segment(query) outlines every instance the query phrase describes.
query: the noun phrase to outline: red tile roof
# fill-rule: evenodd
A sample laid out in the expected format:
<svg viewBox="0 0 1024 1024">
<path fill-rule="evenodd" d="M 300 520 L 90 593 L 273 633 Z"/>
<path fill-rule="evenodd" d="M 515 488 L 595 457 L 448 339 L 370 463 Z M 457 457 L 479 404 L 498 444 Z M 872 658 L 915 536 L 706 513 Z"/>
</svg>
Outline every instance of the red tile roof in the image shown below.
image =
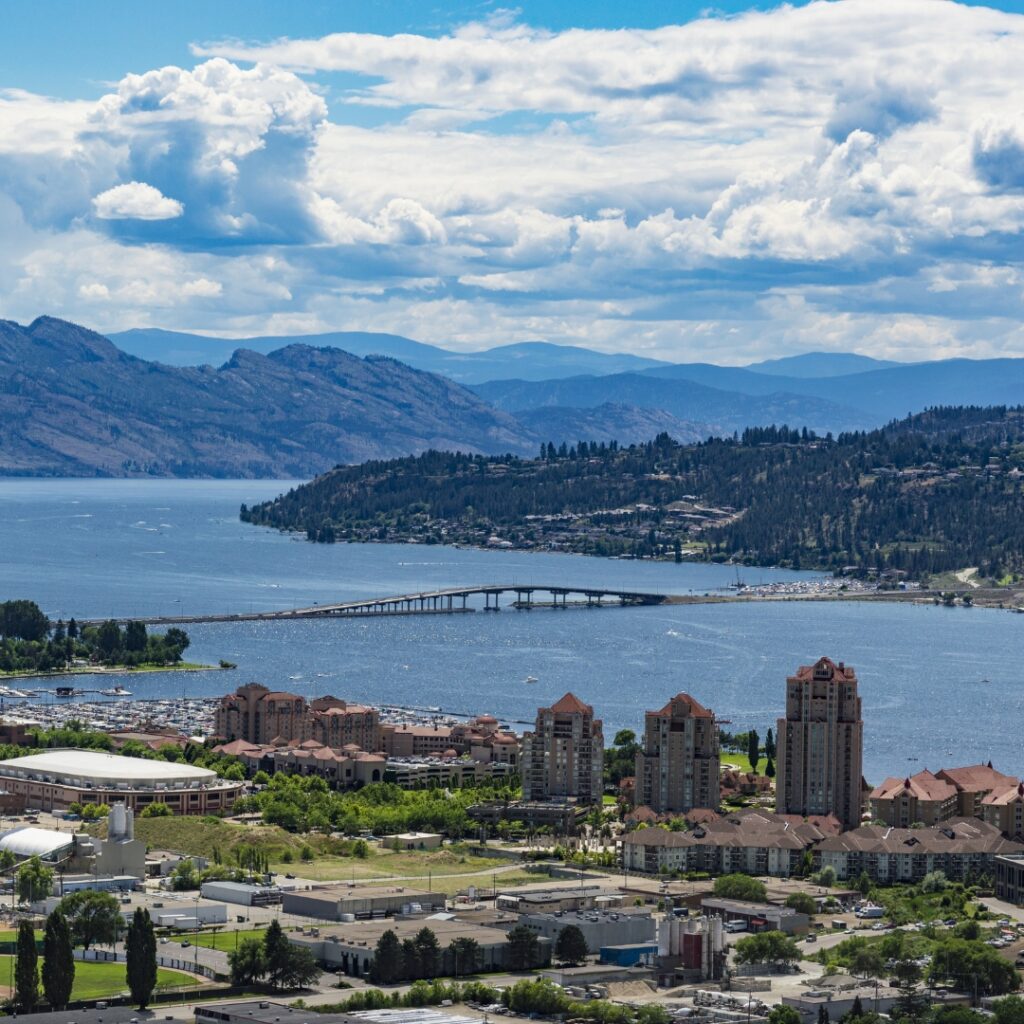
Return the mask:
<svg viewBox="0 0 1024 1024">
<path fill-rule="evenodd" d="M 561 699 L 551 706 L 550 710 L 555 713 L 568 714 L 577 714 L 593 715 L 593 707 L 584 703 L 572 693 L 568 691 Z"/>
<path fill-rule="evenodd" d="M 949 782 L 925 769 L 912 776 L 901 779 L 894 777 L 888 778 L 871 792 L 870 798 L 877 800 L 890 800 L 895 799 L 906 793 L 917 799 L 932 802 L 942 802 L 956 798 L 957 788 Z"/>
<path fill-rule="evenodd" d="M 658 711 L 648 711 L 647 715 L 651 716 L 670 717 L 673 712 L 673 708 L 684 703 L 688 708 L 689 717 L 713 718 L 713 713 L 689 694 L 682 692 L 670 699 L 666 705 Z"/>
<path fill-rule="evenodd" d="M 979 792 L 993 789 L 1018 782 L 1014 777 L 1005 775 L 997 771 L 989 764 L 980 764 L 958 768 L 939 770 L 936 776 L 953 784 L 959 792 Z"/>
</svg>

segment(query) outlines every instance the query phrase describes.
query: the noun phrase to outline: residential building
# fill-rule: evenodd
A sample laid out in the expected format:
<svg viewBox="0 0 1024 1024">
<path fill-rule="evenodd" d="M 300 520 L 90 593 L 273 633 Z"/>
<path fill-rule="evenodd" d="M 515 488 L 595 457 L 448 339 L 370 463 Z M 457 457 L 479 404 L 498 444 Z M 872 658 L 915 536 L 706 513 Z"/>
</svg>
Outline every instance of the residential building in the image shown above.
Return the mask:
<svg viewBox="0 0 1024 1024">
<path fill-rule="evenodd" d="M 995 790 L 1003 790 L 1016 785 L 1018 781 L 1015 777 L 1006 775 L 995 770 L 990 762 L 961 768 L 943 769 L 936 773 L 937 777 L 952 784 L 957 789 L 957 805 L 956 816 L 981 818 L 983 814 L 982 806 L 985 797 Z"/>
<path fill-rule="evenodd" d="M 998 855 L 1024 852 L 1024 844 L 1006 839 L 996 827 L 972 818 L 957 818 L 931 827 L 903 828 L 867 825 L 818 842 L 815 852 L 815 867 L 833 867 L 839 880 L 856 880 L 864 871 L 876 883 L 916 883 L 933 871 L 942 871 L 949 880 L 964 881 L 992 873 Z"/>
<path fill-rule="evenodd" d="M 369 752 L 377 752 L 381 747 L 379 715 L 375 709 L 349 703 L 331 696 L 319 698 L 308 704 L 302 696 L 282 691 L 273 691 L 257 683 L 251 683 L 222 698 L 215 714 L 214 734 L 229 742 L 240 739 L 255 744 L 315 740 L 324 746 L 337 748 L 352 745 Z"/>
<path fill-rule="evenodd" d="M 711 874 L 738 872 L 788 878 L 800 871 L 805 855 L 827 833 L 810 822 L 795 822 L 769 812 L 749 810 L 697 824 L 688 831 L 671 831 L 661 828 L 647 828 L 628 833 L 620 839 L 620 860 L 625 869 L 654 874 L 694 871 L 705 871 Z"/>
<path fill-rule="evenodd" d="M 362 786 L 384 780 L 386 760 L 382 754 L 370 754 L 352 745 L 339 749 L 328 747 L 316 740 L 286 742 L 278 738 L 277 744 L 258 744 L 239 739 L 215 746 L 214 751 L 239 758 L 251 775 L 262 770 L 272 775 L 278 772 L 303 775 L 316 775 L 325 779 L 332 787 L 341 789 Z"/>
<path fill-rule="evenodd" d="M 993 862 L 993 871 L 995 894 L 997 898 L 1018 906 L 1024 905 L 1024 852 L 1002 854 L 995 856 Z"/>
<path fill-rule="evenodd" d="M 718 808 L 720 801 L 720 767 L 718 727 L 712 712 L 686 693 L 679 693 L 660 710 L 646 712 L 642 749 L 636 756 L 636 802 L 660 813 L 685 813 L 694 808 Z"/>
<path fill-rule="evenodd" d="M 601 803 L 603 794 L 603 737 L 601 721 L 594 718 L 593 707 L 584 703 L 570 692 L 550 707 L 538 709 L 534 731 L 523 735 L 521 768 L 524 800 L 529 801 L 573 798 L 583 804 Z"/>
<path fill-rule="evenodd" d="M 853 668 L 824 657 L 811 666 L 801 666 L 786 683 L 786 715 L 777 722 L 777 775 L 776 806 L 780 813 L 807 815 L 835 815 L 847 829 L 856 828 L 862 820 L 862 755 L 863 727 L 857 678 Z"/>
<path fill-rule="evenodd" d="M 1017 785 L 1009 784 L 986 795 L 982 801 L 982 812 L 983 820 L 997 828 L 1005 836 L 1019 838 L 1024 837 L 1024 782 L 1017 782 Z"/>
<path fill-rule="evenodd" d="M 957 817 L 958 796 L 956 787 L 949 782 L 938 777 L 926 769 L 903 779 L 892 777 L 888 778 L 870 793 L 870 811 L 872 819 L 897 827 L 907 828 L 916 823 L 932 825 Z"/>
</svg>

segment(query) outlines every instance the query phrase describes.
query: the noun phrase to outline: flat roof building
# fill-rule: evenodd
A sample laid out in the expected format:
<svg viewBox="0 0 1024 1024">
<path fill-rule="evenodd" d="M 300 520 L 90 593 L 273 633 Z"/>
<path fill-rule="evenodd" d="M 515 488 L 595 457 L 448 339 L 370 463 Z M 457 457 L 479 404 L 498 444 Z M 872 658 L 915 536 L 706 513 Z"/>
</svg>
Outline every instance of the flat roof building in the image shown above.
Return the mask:
<svg viewBox="0 0 1024 1024">
<path fill-rule="evenodd" d="M 447 897 L 442 893 L 401 886 L 351 886 L 340 884 L 283 892 L 282 913 L 306 916 L 321 920 L 336 921 L 388 917 L 403 911 L 410 912 L 413 905 L 424 912 L 444 911 Z"/>
<path fill-rule="evenodd" d="M 727 921 L 742 920 L 752 932 L 776 930 L 789 934 L 800 933 L 807 930 L 810 924 L 809 916 L 788 907 L 744 901 L 723 899 L 715 897 L 707 897 L 702 900 L 702 911 L 709 916 L 722 918 Z"/>
<path fill-rule="evenodd" d="M 424 926 L 434 932 L 443 953 L 442 975 L 454 973 L 453 955 L 449 947 L 454 940 L 461 938 L 473 939 L 478 945 L 480 953 L 477 969 L 484 971 L 499 971 L 507 969 L 509 944 L 506 932 L 498 928 L 479 925 L 446 915 L 442 917 L 362 921 L 346 924 L 340 929 L 315 929 L 317 934 L 289 933 L 288 940 L 309 949 L 319 961 L 352 977 L 364 977 L 370 969 L 377 942 L 385 931 L 392 930 L 399 940 L 412 939 Z M 541 966 L 550 964 L 552 948 L 551 940 L 540 937 Z"/>
<path fill-rule="evenodd" d="M 571 925 L 577 927 L 583 935 L 590 953 L 598 953 L 602 947 L 617 943 L 634 943 L 653 942 L 656 937 L 656 925 L 649 910 L 642 908 L 627 908 L 617 910 L 544 913 L 525 913 L 520 915 L 519 924 L 555 943 L 562 930 Z"/>
<path fill-rule="evenodd" d="M 243 784 L 222 780 L 211 770 L 186 764 L 129 757 L 93 750 L 59 749 L 0 761 L 0 783 L 7 791 L 23 796 L 28 803 L 48 811 L 67 808 L 73 803 L 123 803 L 127 808 L 137 811 L 152 803 L 166 803 L 175 815 L 199 814 L 230 809 Z"/>
</svg>

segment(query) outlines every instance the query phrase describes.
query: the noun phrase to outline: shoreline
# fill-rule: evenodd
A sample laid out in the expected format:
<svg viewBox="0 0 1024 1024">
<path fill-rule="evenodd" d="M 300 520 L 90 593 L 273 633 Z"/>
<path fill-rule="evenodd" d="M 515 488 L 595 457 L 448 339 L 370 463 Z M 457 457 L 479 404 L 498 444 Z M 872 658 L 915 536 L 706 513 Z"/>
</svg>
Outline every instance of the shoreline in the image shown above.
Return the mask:
<svg viewBox="0 0 1024 1024">
<path fill-rule="evenodd" d="M 107 675 L 129 677 L 150 674 L 159 674 L 171 672 L 231 671 L 226 666 L 185 663 L 180 665 L 135 667 L 123 666 L 119 667 L 103 666 L 81 667 L 59 671 L 11 672 L 0 672 L 0 681 L 17 679 L 52 678 L 57 679 L 76 676 Z"/>
</svg>

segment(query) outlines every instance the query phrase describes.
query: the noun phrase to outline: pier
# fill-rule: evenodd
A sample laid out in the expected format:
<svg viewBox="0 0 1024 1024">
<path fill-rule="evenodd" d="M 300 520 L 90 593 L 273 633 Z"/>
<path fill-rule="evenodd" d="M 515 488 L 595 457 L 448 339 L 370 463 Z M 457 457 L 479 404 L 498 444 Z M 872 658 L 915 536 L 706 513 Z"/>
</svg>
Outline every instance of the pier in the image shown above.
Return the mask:
<svg viewBox="0 0 1024 1024">
<path fill-rule="evenodd" d="M 510 606 L 521 611 L 543 608 L 561 610 L 577 607 L 589 608 L 660 605 L 668 600 L 667 595 L 605 588 L 509 584 L 446 588 L 401 595 L 289 609 L 243 613 L 193 614 L 186 613 L 170 616 L 131 616 L 117 619 L 122 622 L 139 621 L 151 625 L 171 625 L 203 623 L 261 621 L 320 618 L 353 618 L 412 615 L 474 613 L 477 609 L 470 606 L 470 598 L 484 597 L 484 612 L 500 611 L 502 595 L 516 595 Z M 101 620 L 82 620 L 82 624 L 98 624 Z"/>
</svg>

